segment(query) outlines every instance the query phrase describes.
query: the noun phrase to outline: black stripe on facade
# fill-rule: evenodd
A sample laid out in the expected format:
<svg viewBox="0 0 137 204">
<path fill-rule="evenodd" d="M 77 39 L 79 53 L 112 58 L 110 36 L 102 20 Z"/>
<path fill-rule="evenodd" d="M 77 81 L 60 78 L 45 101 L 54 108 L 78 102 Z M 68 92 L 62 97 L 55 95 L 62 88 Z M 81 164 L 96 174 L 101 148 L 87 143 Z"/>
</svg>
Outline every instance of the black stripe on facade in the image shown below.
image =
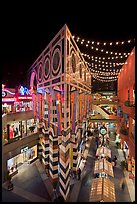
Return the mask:
<svg viewBox="0 0 137 204">
<path fill-rule="evenodd" d="M 52 166 L 58 166 L 58 161 L 52 161 L 50 157 L 49 162 Z"/>
<path fill-rule="evenodd" d="M 46 155 L 49 155 L 49 150 L 45 151 L 42 152 Z"/>
<path fill-rule="evenodd" d="M 50 170 L 53 175 L 54 175 L 58 173 L 58 169 L 54 170 L 51 169 L 50 164 L 49 166 L 49 172 Z"/>
<path fill-rule="evenodd" d="M 77 163 L 73 163 L 73 167 L 76 167 L 77 165 Z"/>
<path fill-rule="evenodd" d="M 73 160 L 76 160 L 77 158 L 77 156 L 73 155 Z"/>
<path fill-rule="evenodd" d="M 70 142 L 70 138 L 68 138 L 68 140 L 66 142 L 62 141 L 62 144 L 65 148 Z"/>
<path fill-rule="evenodd" d="M 66 191 L 67 193 L 69 186 L 70 188 L 70 186 L 69 182 L 65 189 L 63 188 L 62 183 L 59 182 L 59 185 L 65 195 L 66 195 Z"/>
<path fill-rule="evenodd" d="M 69 177 L 69 172 L 66 178 L 64 178 L 61 173 L 60 176 L 60 177 L 64 183 L 64 185 L 67 181 Z"/>
<path fill-rule="evenodd" d="M 60 82 L 60 78 L 61 77 L 57 78 L 53 80 L 52 79 L 52 84 L 54 84 Z"/>
<path fill-rule="evenodd" d="M 65 136 L 69 134 L 71 130 L 69 127 L 67 131 L 62 130 L 62 132 L 61 132 L 63 136 Z"/>
<path fill-rule="evenodd" d="M 51 82 L 46 82 L 45 81 L 44 86 L 48 86 L 50 83 Z"/>
<path fill-rule="evenodd" d="M 69 166 L 69 162 L 66 168 L 65 169 L 61 163 L 60 164 L 59 163 L 60 167 L 65 174 L 66 174 L 66 171 L 67 173 Z"/>
<path fill-rule="evenodd" d="M 58 145 L 58 141 L 52 141 L 50 138 L 49 143 L 49 144 L 56 145 Z"/>
<path fill-rule="evenodd" d="M 60 153 L 54 153 L 53 156 L 53 158 L 58 157 L 58 154 Z"/>
<path fill-rule="evenodd" d="M 73 147 L 73 152 L 77 152 L 77 147 Z"/>
<path fill-rule="evenodd" d="M 49 154 L 53 156 L 52 157 L 55 157 L 53 158 L 58 157 L 58 153 L 51 152 L 49 149 Z M 55 155 L 56 156 L 54 156 L 54 155 Z"/>
<path fill-rule="evenodd" d="M 67 157 L 69 154 L 69 150 L 68 148 L 67 152 L 64 153 L 62 150 L 64 157 Z"/>
</svg>

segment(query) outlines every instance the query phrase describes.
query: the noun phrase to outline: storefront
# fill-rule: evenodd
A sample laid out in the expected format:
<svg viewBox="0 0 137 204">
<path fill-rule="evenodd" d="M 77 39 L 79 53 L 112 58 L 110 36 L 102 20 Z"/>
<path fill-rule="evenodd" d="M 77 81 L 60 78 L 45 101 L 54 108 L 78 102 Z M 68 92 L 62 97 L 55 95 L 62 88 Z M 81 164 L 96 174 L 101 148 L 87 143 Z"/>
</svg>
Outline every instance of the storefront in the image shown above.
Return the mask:
<svg viewBox="0 0 137 204">
<path fill-rule="evenodd" d="M 3 139 L 5 140 L 9 140 L 10 138 L 10 140 L 14 138 L 21 137 L 32 134 L 37 133 L 37 126 L 34 119 L 30 119 L 28 120 L 21 121 L 17 121 L 7 124 L 7 125 L 3 130 Z"/>
<path fill-rule="evenodd" d="M 32 95 L 26 87 L 20 86 L 19 85 L 18 89 L 5 88 L 5 85 L 3 85 L 2 88 L 2 114 L 6 113 L 15 112 L 19 112 L 28 111 L 33 109 L 32 96 Z"/>
<path fill-rule="evenodd" d="M 25 163 L 28 163 L 29 164 L 33 162 L 37 157 L 37 145 L 34 146 L 30 148 L 28 148 L 28 146 L 25 147 L 21 149 L 20 155 L 19 153 L 17 156 L 16 156 L 8 160 L 7 161 L 7 169 L 10 173 L 12 176 L 16 174 L 17 172 L 18 174 L 19 168 L 19 167 Z"/>
</svg>

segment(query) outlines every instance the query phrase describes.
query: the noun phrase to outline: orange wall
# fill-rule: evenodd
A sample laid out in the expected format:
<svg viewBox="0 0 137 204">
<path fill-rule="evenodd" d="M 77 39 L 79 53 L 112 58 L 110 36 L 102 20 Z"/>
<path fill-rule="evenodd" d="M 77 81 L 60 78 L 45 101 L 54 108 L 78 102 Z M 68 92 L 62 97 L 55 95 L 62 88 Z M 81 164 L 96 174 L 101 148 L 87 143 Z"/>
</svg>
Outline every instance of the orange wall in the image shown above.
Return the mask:
<svg viewBox="0 0 137 204">
<path fill-rule="evenodd" d="M 124 64 L 118 77 L 118 97 L 121 102 L 125 102 L 123 101 L 128 100 L 128 88 L 130 91 L 130 101 L 133 101 L 133 88 L 135 84 L 135 47 L 131 52 L 127 59 L 125 64 Z"/>
</svg>

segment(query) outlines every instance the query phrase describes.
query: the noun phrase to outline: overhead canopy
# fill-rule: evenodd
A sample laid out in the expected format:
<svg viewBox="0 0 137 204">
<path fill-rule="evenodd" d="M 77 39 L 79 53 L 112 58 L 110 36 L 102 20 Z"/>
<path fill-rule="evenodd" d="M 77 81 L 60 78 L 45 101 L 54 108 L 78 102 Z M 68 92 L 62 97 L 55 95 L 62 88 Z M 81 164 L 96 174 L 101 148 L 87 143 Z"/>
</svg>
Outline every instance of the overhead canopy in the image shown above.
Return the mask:
<svg viewBox="0 0 137 204">
<path fill-rule="evenodd" d="M 95 161 L 95 163 L 94 174 L 98 173 L 102 173 L 103 172 L 113 177 L 114 177 L 113 169 L 112 164 L 105 159 L 101 159 L 103 160 L 99 160 Z"/>
<path fill-rule="evenodd" d="M 96 156 L 106 156 L 104 157 L 109 156 L 107 157 L 111 158 L 111 150 L 106 147 L 102 146 L 103 147 L 100 147 L 97 149 Z"/>
<path fill-rule="evenodd" d="M 95 178 L 97 179 L 93 179 L 92 182 L 91 190 L 90 195 L 89 202 L 102 202 L 100 201 L 109 202 L 116 202 L 115 189 L 114 183 L 109 180 L 110 179 L 102 178 Z"/>
</svg>

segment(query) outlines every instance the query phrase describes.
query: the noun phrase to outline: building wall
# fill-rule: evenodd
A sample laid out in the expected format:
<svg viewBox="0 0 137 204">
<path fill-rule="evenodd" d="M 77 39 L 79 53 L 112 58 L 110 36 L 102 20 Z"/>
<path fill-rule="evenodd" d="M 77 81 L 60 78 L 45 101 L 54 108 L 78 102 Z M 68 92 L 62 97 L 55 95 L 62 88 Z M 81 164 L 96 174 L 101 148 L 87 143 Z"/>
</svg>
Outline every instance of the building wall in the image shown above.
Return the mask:
<svg viewBox="0 0 137 204">
<path fill-rule="evenodd" d="M 135 48 L 133 48 L 127 60 L 123 66 L 119 74 L 118 79 L 118 98 L 120 102 L 119 103 L 119 107 L 120 105 L 124 116 L 125 112 L 128 116 L 128 124 L 129 124 L 127 128 L 128 130 L 128 134 L 129 135 L 125 136 L 120 133 L 120 129 L 122 125 L 122 123 L 123 122 L 124 122 L 124 120 L 123 116 L 121 119 L 121 123 L 119 124 L 118 132 L 119 132 L 121 136 L 122 142 L 126 141 L 129 147 L 129 156 L 132 157 L 132 156 L 135 157 L 135 142 L 134 138 L 132 134 L 133 124 L 133 119 L 135 119 L 135 107 L 133 106 L 125 106 L 124 103 L 125 101 L 129 100 L 131 104 L 133 104 L 134 98 L 133 89 L 135 92 Z M 126 126 L 126 124 L 124 123 L 123 124 L 124 125 Z"/>
<path fill-rule="evenodd" d="M 128 88 L 129 90 L 129 95 L 130 95 L 129 97 L 130 101 L 133 101 L 133 87 L 135 87 L 135 47 L 131 52 L 126 62 L 123 66 L 118 77 L 118 97 L 121 103 L 122 101 L 122 103 L 126 100 L 128 100 Z"/>
</svg>

